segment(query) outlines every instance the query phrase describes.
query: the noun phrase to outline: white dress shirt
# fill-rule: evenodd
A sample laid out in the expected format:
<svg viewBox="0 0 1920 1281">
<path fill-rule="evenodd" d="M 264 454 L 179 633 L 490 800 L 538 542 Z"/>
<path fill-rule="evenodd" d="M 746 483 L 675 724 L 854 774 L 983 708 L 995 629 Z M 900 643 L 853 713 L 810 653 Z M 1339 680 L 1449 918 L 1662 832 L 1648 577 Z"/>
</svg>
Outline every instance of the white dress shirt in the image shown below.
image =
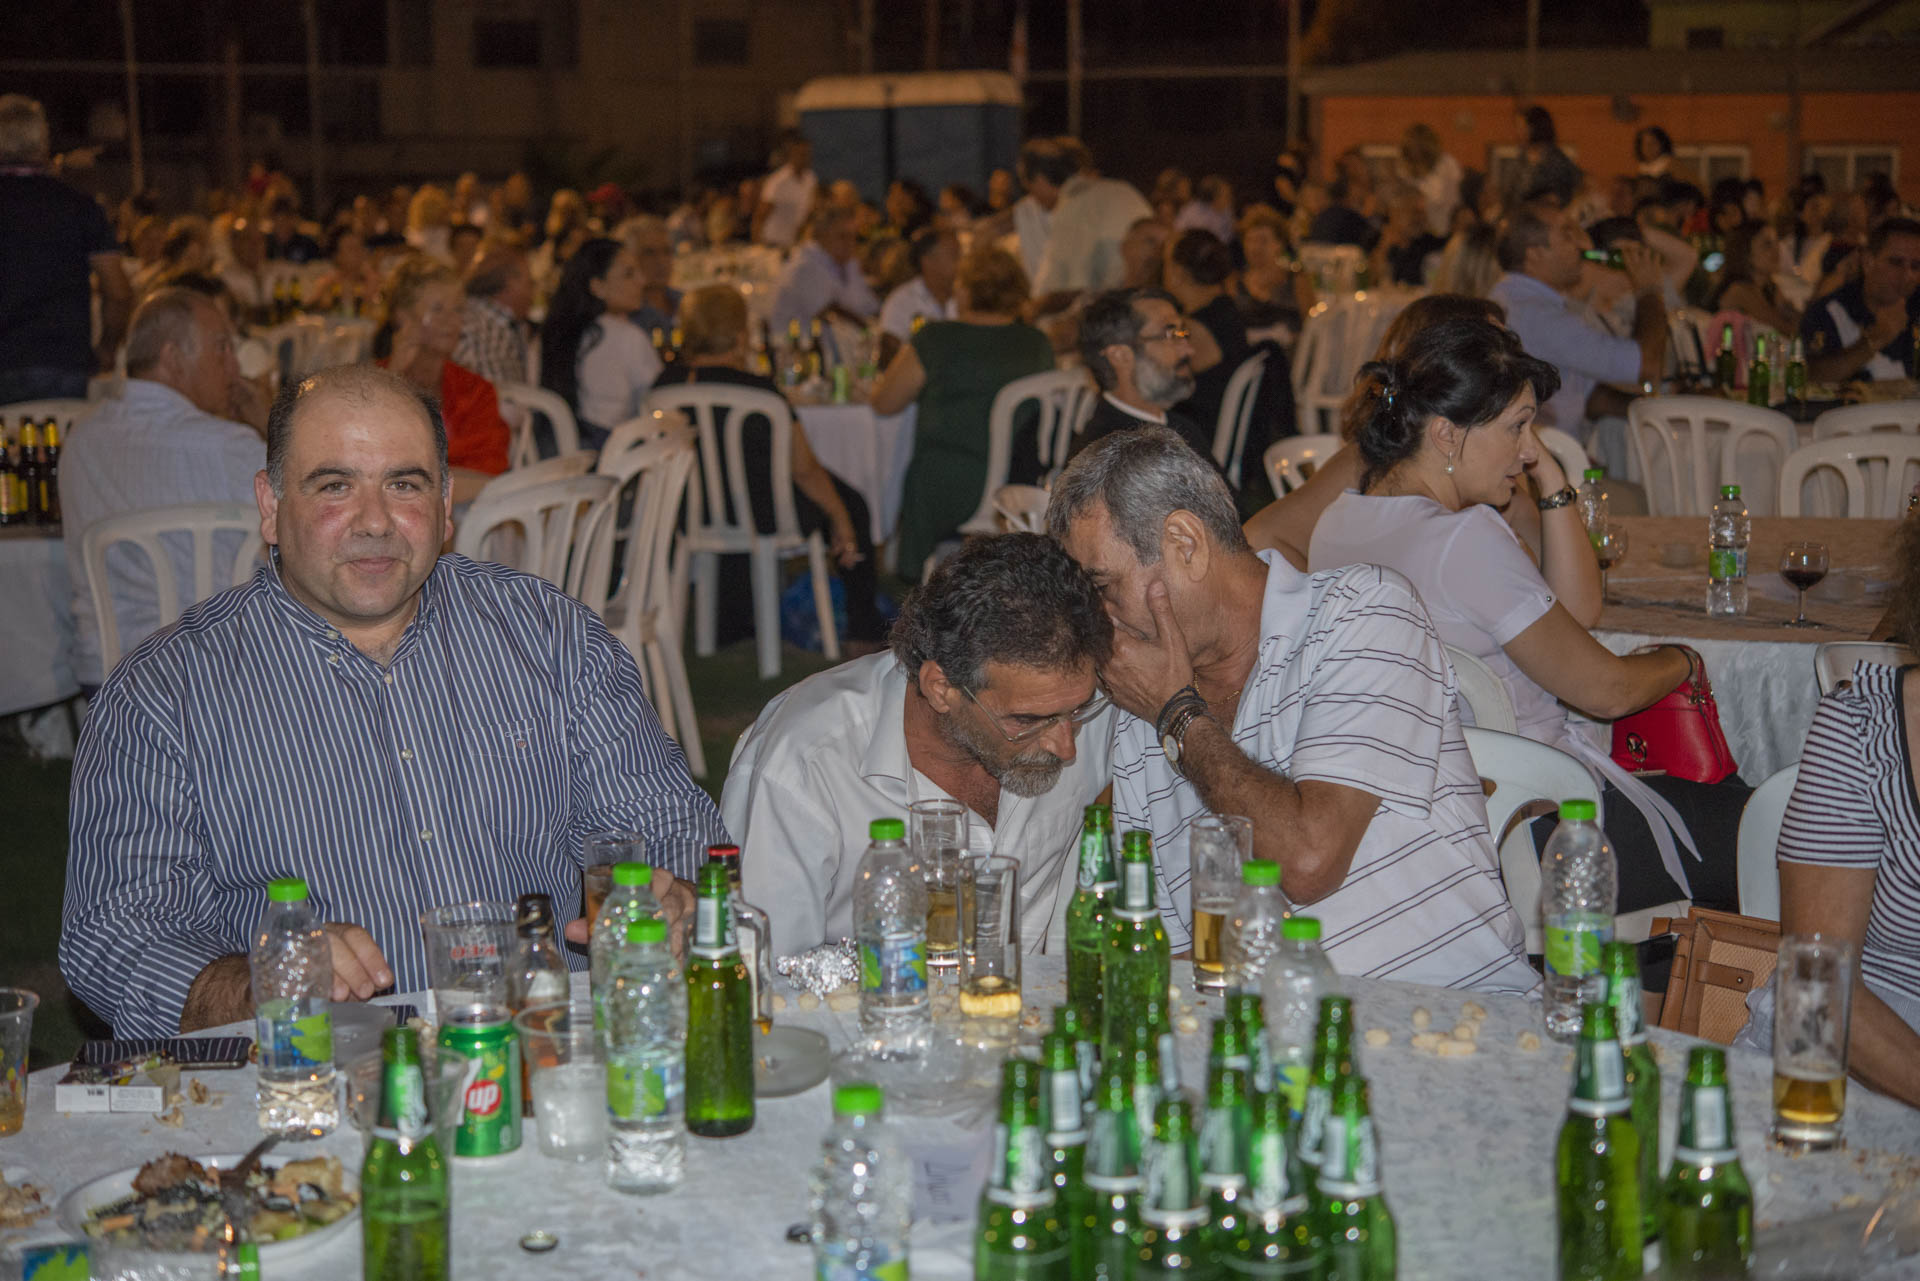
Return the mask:
<svg viewBox="0 0 1920 1281">
<path fill-rule="evenodd" d="M 762 223 L 761 236 L 763 243 L 784 248 L 792 245 L 796 240 L 814 201 L 818 183 L 817 175 L 810 169 L 797 175 L 790 166 L 784 166 L 768 175 L 763 184 L 759 198 L 770 207 Z"/>
<path fill-rule="evenodd" d="M 841 263 L 810 239 L 792 253 L 779 279 L 769 318 L 776 334 L 784 334 L 795 319 L 805 326 L 830 306 L 836 304 L 855 315 L 870 317 L 880 311 L 880 304 L 855 261 Z"/>
<path fill-rule="evenodd" d="M 1067 181 L 1051 218 L 1045 257 L 1034 274 L 1033 291 L 1036 298 L 1063 291 L 1101 290 L 1116 287 L 1123 279 L 1125 267 L 1119 250 L 1129 228 L 1139 219 L 1152 216 L 1152 208 L 1135 188 L 1120 180 L 1080 175 Z"/>
<path fill-rule="evenodd" d="M 875 818 L 904 817 L 914 801 L 952 798 L 911 764 L 904 726 L 908 679 L 892 654 L 884 652 L 842 664 L 798 683 L 771 701 L 738 744 L 721 799 L 722 820 L 742 847 L 743 895 L 770 914 L 775 955 L 785 955 L 854 933 L 852 899 L 855 874 L 869 842 L 869 825 Z M 1048 793 L 1033 799 L 1001 792 L 996 826 L 969 811 L 968 848 L 973 853 L 999 853 L 1019 860 L 1022 942 L 1029 953 L 1043 951 L 1059 908 L 1071 895 L 1084 808 L 1104 789 L 1109 777 L 1111 712 L 1079 728 L 1076 757 Z"/>
<path fill-rule="evenodd" d="M 99 685 L 104 679 L 100 633 L 82 553 L 82 540 L 88 527 L 106 518 L 188 503 L 254 504 L 254 475 L 265 466 L 265 442 L 253 428 L 205 413 L 179 392 L 153 380 L 129 377 L 119 398 L 102 401 L 88 416 L 76 422 L 62 448 L 59 477 L 65 547 L 76 624 L 75 673 L 82 685 Z M 109 591 L 123 655 L 158 627 L 157 584 L 146 555 L 124 543 L 108 550 Z M 184 535 L 164 537 L 184 606 L 193 603 L 192 541 Z M 232 583 L 232 560 L 241 538 L 233 533 L 216 539 L 214 586 L 219 591 Z"/>
<path fill-rule="evenodd" d="M 957 319 L 957 298 L 951 295 L 945 303 L 939 302 L 921 276 L 916 276 L 890 293 L 880 311 L 880 328 L 904 342 L 911 338 L 914 321 L 921 316 L 930 320 Z"/>
<path fill-rule="evenodd" d="M 1031 279 L 1037 276 L 1045 255 L 1050 233 L 1052 214 L 1033 196 L 1027 195 L 1013 205 L 1012 216 L 1018 251 L 1023 266 Z"/>
</svg>

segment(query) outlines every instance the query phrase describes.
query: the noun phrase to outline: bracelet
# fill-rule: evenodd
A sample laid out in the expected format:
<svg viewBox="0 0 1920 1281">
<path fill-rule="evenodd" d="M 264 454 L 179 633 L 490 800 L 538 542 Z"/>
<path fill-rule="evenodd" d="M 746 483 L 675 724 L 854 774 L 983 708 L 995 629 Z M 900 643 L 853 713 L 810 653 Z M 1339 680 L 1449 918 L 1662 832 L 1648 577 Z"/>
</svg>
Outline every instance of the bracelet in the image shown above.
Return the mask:
<svg viewBox="0 0 1920 1281">
<path fill-rule="evenodd" d="M 1564 485 L 1561 489 L 1550 495 L 1536 501 L 1539 510 L 1544 512 L 1558 509 L 1572 504 L 1577 498 L 1577 491 L 1569 485 Z"/>
<path fill-rule="evenodd" d="M 1171 762 L 1176 772 L 1186 778 L 1184 740 L 1193 723 L 1200 719 L 1215 719 L 1204 702 L 1197 704 L 1187 702 L 1177 708 L 1170 719 L 1166 732 L 1162 735 L 1162 739 L 1172 739 L 1179 749 L 1178 757 Z"/>
<path fill-rule="evenodd" d="M 1167 737 L 1172 721 L 1177 714 L 1188 709 L 1204 711 L 1208 705 L 1195 686 L 1190 683 L 1173 694 L 1156 717 L 1155 728 L 1157 737 Z"/>
<path fill-rule="evenodd" d="M 1665 643 L 1660 648 L 1671 648 L 1681 653 L 1688 663 L 1688 673 L 1684 683 L 1691 685 L 1697 682 L 1701 669 L 1701 661 L 1696 652 L 1691 647 L 1677 643 Z"/>
</svg>

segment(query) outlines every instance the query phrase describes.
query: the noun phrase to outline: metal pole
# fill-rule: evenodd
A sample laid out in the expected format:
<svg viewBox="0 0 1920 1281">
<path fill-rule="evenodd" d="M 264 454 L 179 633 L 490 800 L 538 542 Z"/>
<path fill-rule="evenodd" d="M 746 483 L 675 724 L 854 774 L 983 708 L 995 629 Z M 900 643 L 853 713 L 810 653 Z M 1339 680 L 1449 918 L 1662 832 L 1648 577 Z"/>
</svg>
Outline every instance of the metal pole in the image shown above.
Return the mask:
<svg viewBox="0 0 1920 1281">
<path fill-rule="evenodd" d="M 1790 48 L 1788 103 L 1786 139 L 1787 147 L 1785 185 L 1790 189 L 1803 173 L 1802 106 L 1802 83 L 1804 15 L 1804 0 L 1795 0 L 1793 7 L 1793 27 Z"/>
<path fill-rule="evenodd" d="M 1299 81 L 1301 70 L 1301 0 L 1281 0 L 1287 11 L 1287 35 L 1285 103 L 1285 140 L 1290 145 L 1300 140 L 1301 134 Z"/>
<path fill-rule="evenodd" d="M 1525 71 L 1525 93 L 1526 105 L 1531 105 L 1538 90 L 1538 59 L 1540 8 L 1540 0 L 1527 0 Z"/>
<path fill-rule="evenodd" d="M 319 29 L 316 0 L 303 0 L 303 12 L 307 37 L 307 81 L 309 112 L 309 165 L 313 212 L 324 222 L 330 208 L 330 195 L 326 170 L 319 55 Z"/>
<path fill-rule="evenodd" d="M 1082 0 L 1067 0 L 1067 79 L 1068 93 L 1067 116 L 1067 133 L 1075 137 L 1081 137 L 1082 113 L 1083 35 L 1082 22 Z"/>
<path fill-rule="evenodd" d="M 682 199 L 691 200 L 693 193 L 693 117 L 692 90 L 693 34 L 692 0 L 679 0 L 678 11 L 681 56 L 678 60 L 679 99 L 678 112 L 680 132 L 679 179 Z"/>
<path fill-rule="evenodd" d="M 121 0 L 121 17 L 127 110 L 127 124 L 132 190 L 137 191 L 144 189 L 144 163 L 139 98 L 133 12 L 133 0 Z"/>
</svg>

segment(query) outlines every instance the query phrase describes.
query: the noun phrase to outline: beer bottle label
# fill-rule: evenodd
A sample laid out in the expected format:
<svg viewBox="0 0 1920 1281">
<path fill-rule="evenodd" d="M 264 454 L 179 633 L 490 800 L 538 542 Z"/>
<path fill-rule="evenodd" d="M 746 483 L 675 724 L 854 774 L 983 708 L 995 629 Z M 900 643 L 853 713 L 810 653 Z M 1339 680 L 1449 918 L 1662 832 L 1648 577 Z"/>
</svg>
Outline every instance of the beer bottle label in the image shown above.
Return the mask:
<svg viewBox="0 0 1920 1281">
<path fill-rule="evenodd" d="M 1082 841 L 1075 882 L 1080 889 L 1093 890 L 1100 884 L 1100 875 L 1104 852 L 1104 837 L 1098 833 L 1089 833 Z"/>
<path fill-rule="evenodd" d="M 1081 1098 L 1085 1100 L 1093 1100 L 1099 1065 L 1098 1047 L 1093 1041 L 1082 1040 L 1075 1043 L 1076 1062 Z"/>
<path fill-rule="evenodd" d="M 1348 1200 L 1374 1196 L 1380 1193 L 1377 1151 L 1371 1118 L 1363 1116 L 1330 1116 L 1327 1121 L 1323 1144 L 1320 1189 L 1329 1196 Z"/>
<path fill-rule="evenodd" d="M 1598 913 L 1569 913 L 1549 917 L 1544 924 L 1544 961 L 1549 974 L 1560 977 L 1582 977 L 1599 972 L 1603 944 L 1612 940 L 1613 926 L 1611 918 Z"/>
<path fill-rule="evenodd" d="M 1330 1092 L 1323 1083 L 1313 1082 L 1306 1087 L 1299 1131 L 1300 1158 L 1306 1164 L 1318 1167 L 1322 1164 L 1323 1145 L 1329 1122 Z"/>
<path fill-rule="evenodd" d="M 1083 1143 L 1086 1136 L 1080 1102 L 1081 1098 L 1077 1068 L 1049 1071 L 1048 1076 L 1050 1119 L 1049 1144 L 1055 1147 Z"/>
<path fill-rule="evenodd" d="M 1252 1211 L 1262 1214 L 1280 1213 L 1289 1215 L 1306 1209 L 1306 1198 L 1289 1184 L 1286 1165 L 1286 1137 L 1278 1131 L 1269 1130 L 1255 1134 L 1249 1156 L 1249 1200 Z"/>
<path fill-rule="evenodd" d="M 1130 861 L 1125 864 L 1124 903 L 1130 913 L 1147 913 L 1154 909 L 1151 878 L 1152 872 L 1151 865 L 1143 861 L 1137 862 Z"/>
<path fill-rule="evenodd" d="M 1164 1093 L 1169 1094 L 1177 1092 L 1181 1087 L 1181 1075 L 1177 1040 L 1172 1031 L 1162 1031 L 1158 1036 L 1157 1046 L 1161 1086 Z"/>
<path fill-rule="evenodd" d="M 1728 1163 L 1737 1159 L 1738 1153 L 1733 1144 L 1728 1125 L 1729 1107 L 1725 1088 L 1720 1086 L 1690 1086 L 1691 1104 L 1690 1127 L 1683 1126 L 1674 1154 L 1676 1162 L 1696 1165 Z"/>
<path fill-rule="evenodd" d="M 1209 1216 L 1207 1201 L 1188 1185 L 1188 1168 L 1182 1145 L 1154 1142 L 1147 1143 L 1143 1158 L 1142 1180 L 1144 1188 L 1139 1212 L 1142 1221 L 1157 1227 L 1196 1227 L 1205 1223 Z"/>
<path fill-rule="evenodd" d="M 408 1066 L 396 1070 L 388 1068 L 385 1088 L 389 1096 L 383 1111 L 391 1109 L 394 1120 L 393 1127 L 376 1126 L 373 1130 L 373 1138 L 391 1141 L 419 1139 L 429 1133 L 428 1117 L 423 1076 L 420 1069 Z"/>
<path fill-rule="evenodd" d="M 1211 1189 L 1243 1186 L 1246 1181 L 1245 1173 L 1238 1168 L 1233 1113 L 1230 1108 L 1209 1108 L 1198 1139 L 1202 1185 Z"/>
<path fill-rule="evenodd" d="M 696 900 L 695 936 L 692 950 L 695 955 L 707 959 L 718 959 L 733 950 L 730 917 L 724 899 L 703 896 Z"/>
<path fill-rule="evenodd" d="M 1042 1136 L 1037 1127 L 1026 1125 L 1011 1129 L 1003 1122 L 996 1125 L 994 1168 L 997 1174 L 986 1192 L 990 1200 L 1018 1208 L 1029 1208 L 1047 1203 L 1053 1199 L 1052 1184 L 1047 1171 L 1047 1157 Z"/>
</svg>

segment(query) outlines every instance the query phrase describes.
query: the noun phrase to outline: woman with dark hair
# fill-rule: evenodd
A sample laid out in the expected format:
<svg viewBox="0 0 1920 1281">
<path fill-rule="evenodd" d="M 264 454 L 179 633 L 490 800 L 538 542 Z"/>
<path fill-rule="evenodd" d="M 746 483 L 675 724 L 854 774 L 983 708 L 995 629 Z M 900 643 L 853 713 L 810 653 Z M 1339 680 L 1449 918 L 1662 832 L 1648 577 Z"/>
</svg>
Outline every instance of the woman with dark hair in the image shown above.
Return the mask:
<svg viewBox="0 0 1920 1281">
<path fill-rule="evenodd" d="M 883 232 L 903 240 L 909 240 L 932 222 L 935 212 L 933 201 L 919 183 L 909 178 L 896 178 L 889 186 L 884 203 L 887 220 Z"/>
<path fill-rule="evenodd" d="M 642 402 L 661 372 L 662 362 L 646 334 L 629 317 L 644 302 L 646 281 L 632 252 L 615 239 L 597 238 L 585 242 L 567 262 L 541 328 L 541 385 L 565 399 L 576 416 L 582 447 L 599 449 L 612 428 L 638 415 Z"/>
<path fill-rule="evenodd" d="M 1187 319 L 1195 380 L 1195 392 L 1174 409 L 1211 433 L 1216 422 L 1228 382 L 1250 352 L 1245 319 L 1226 289 L 1233 272 L 1232 255 L 1224 243 L 1210 232 L 1196 228 L 1182 233 L 1166 245 L 1162 285 L 1173 295 Z"/>
<path fill-rule="evenodd" d="M 1725 909 L 1737 906 L 1734 835 L 1748 789 L 1736 784 L 1708 786 L 1669 778 L 1637 780 L 1569 728 L 1567 706 L 1605 720 L 1626 716 L 1654 703 L 1697 673 L 1698 657 L 1681 646 L 1661 646 L 1625 657 L 1612 654 L 1559 602 L 1547 576 L 1495 510 L 1522 498 L 1525 474 L 1546 466 L 1557 483 L 1538 503 L 1545 561 L 1561 573 L 1597 578 L 1597 566 L 1571 490 L 1532 431 L 1535 409 L 1559 388 L 1555 367 L 1526 353 L 1514 333 L 1483 319 L 1451 317 L 1414 332 L 1398 358 L 1366 364 L 1348 410 L 1352 435 L 1363 465 L 1360 487 L 1337 498 L 1315 525 L 1309 552 L 1310 571 L 1368 562 L 1396 569 L 1419 590 L 1443 642 L 1478 657 L 1507 685 L 1521 734 L 1582 757 L 1608 783 L 1604 822 L 1621 865 L 1619 911 L 1626 912 L 1682 898 Z M 1682 867 L 1673 842 L 1696 847 L 1705 858 Z"/>
<path fill-rule="evenodd" d="M 1773 276 L 1780 270 L 1780 240 L 1770 223 L 1746 220 L 1725 236 L 1723 264 L 1709 302 L 1709 311 L 1734 310 L 1785 336 L 1799 333 L 1800 311 L 1781 297 Z"/>
<path fill-rule="evenodd" d="M 1674 161 L 1673 143 L 1667 131 L 1657 125 L 1650 125 L 1640 129 L 1634 137 L 1634 151 L 1639 173 L 1645 177 L 1656 178 L 1664 177 L 1670 170 Z"/>
<path fill-rule="evenodd" d="M 380 321 L 371 346 L 377 362 L 439 400 L 446 426 L 449 465 L 453 473 L 453 499 L 457 504 L 471 499 L 487 479 L 508 470 L 510 431 L 500 414 L 496 391 L 488 380 L 450 359 L 461 334 L 465 299 L 458 278 L 449 266 L 420 253 L 405 258 L 390 272 L 380 301 Z"/>
</svg>

